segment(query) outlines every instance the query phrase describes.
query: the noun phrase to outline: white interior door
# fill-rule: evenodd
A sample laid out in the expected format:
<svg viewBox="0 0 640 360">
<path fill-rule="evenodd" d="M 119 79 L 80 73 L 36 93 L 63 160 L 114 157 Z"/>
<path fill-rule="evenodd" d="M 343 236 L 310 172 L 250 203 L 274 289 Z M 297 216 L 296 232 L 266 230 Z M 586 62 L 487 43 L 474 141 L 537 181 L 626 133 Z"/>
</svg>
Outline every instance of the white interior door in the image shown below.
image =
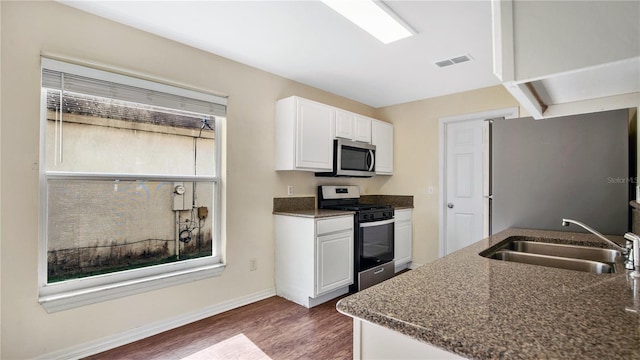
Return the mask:
<svg viewBox="0 0 640 360">
<path fill-rule="evenodd" d="M 445 124 L 445 192 L 443 213 L 445 218 L 445 255 L 473 243 L 483 238 L 484 230 L 483 167 L 483 119 L 464 121 L 452 122 Z"/>
</svg>

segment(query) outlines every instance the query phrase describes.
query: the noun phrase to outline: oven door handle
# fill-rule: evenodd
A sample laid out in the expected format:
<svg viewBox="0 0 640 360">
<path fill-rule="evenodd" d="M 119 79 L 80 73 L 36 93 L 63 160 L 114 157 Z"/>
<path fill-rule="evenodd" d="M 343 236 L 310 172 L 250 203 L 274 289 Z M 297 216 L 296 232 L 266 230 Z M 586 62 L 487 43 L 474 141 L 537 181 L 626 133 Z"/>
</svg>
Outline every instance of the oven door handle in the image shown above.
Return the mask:
<svg viewBox="0 0 640 360">
<path fill-rule="evenodd" d="M 380 226 L 390 224 L 395 222 L 395 219 L 390 219 L 388 220 L 377 221 L 362 223 L 360 223 L 360 228 L 372 227 L 376 226 Z"/>
</svg>

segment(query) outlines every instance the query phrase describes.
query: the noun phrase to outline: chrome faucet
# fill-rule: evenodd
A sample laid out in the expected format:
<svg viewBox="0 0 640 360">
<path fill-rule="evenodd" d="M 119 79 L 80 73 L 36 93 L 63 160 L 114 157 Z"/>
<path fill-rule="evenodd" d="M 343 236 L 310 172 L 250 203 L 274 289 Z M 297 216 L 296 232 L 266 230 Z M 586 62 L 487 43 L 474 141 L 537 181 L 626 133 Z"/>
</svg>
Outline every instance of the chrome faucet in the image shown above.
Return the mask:
<svg viewBox="0 0 640 360">
<path fill-rule="evenodd" d="M 624 236 L 627 241 L 625 247 L 622 247 L 616 243 L 610 240 L 600 233 L 585 224 L 575 220 L 562 218 L 562 226 L 568 226 L 572 223 L 581 227 L 618 249 L 620 250 L 624 258 L 625 269 L 632 270 L 631 276 L 636 277 L 640 277 L 640 236 L 639 236 L 628 231 Z"/>
<path fill-rule="evenodd" d="M 638 278 L 640 277 L 640 236 L 630 232 L 628 232 L 623 236 L 627 241 L 626 249 L 628 250 L 627 255 L 627 260 L 624 266 L 628 269 L 633 270 L 630 275 L 633 277 Z M 631 267 L 628 266 L 630 263 Z"/>
<path fill-rule="evenodd" d="M 570 223 L 572 223 L 581 227 L 590 232 L 611 245 L 617 248 L 621 251 L 626 254 L 627 250 L 628 249 L 622 247 L 616 243 L 610 240 L 600 233 L 585 224 L 575 220 L 569 219 L 564 219 L 563 217 L 562 222 L 562 226 L 568 227 Z"/>
</svg>

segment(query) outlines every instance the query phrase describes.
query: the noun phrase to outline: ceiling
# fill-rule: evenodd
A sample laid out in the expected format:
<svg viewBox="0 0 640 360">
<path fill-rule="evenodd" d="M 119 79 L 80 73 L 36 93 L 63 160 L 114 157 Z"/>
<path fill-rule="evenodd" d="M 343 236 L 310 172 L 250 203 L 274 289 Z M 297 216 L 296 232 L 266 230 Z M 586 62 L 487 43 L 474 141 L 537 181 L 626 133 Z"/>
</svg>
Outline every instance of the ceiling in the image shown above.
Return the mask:
<svg viewBox="0 0 640 360">
<path fill-rule="evenodd" d="M 417 31 L 417 35 L 385 45 L 318 1 L 59 1 L 65 4 L 217 55 L 375 107 L 381 107 L 496 85 L 501 82 L 492 74 L 491 9 L 490 0 L 462 1 L 385 1 L 391 8 Z M 467 54 L 474 60 L 441 68 L 434 62 Z"/>
</svg>

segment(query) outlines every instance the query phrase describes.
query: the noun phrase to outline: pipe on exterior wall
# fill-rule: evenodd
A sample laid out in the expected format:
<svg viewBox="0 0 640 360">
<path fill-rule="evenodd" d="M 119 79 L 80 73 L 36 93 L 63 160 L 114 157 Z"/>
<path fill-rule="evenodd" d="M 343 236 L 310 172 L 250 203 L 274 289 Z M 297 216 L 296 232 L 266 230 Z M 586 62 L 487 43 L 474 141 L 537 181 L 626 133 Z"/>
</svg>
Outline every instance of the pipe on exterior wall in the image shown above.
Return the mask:
<svg viewBox="0 0 640 360">
<path fill-rule="evenodd" d="M 174 211 L 175 215 L 175 250 L 176 260 L 179 259 L 180 235 L 180 218 L 179 213 L 178 211 Z"/>
</svg>

